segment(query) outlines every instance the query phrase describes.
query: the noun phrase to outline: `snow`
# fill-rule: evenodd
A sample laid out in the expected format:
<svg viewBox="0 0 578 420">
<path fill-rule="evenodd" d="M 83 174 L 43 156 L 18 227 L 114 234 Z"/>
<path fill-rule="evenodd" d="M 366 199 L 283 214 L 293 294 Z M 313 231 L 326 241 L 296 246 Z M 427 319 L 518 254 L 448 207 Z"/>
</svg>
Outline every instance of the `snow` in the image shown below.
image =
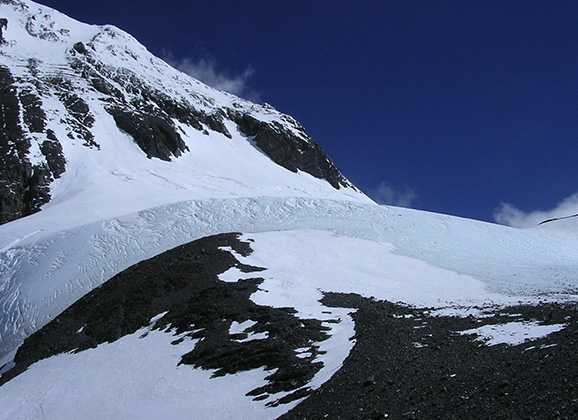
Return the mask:
<svg viewBox="0 0 578 420">
<path fill-rule="evenodd" d="M 3 315 L 0 319 L 0 355 L 11 351 L 21 339 L 41 326 L 76 300 L 117 273 L 142 260 L 189 241 L 220 232 L 240 232 L 251 233 L 310 229 L 333 233 L 352 238 L 353 246 L 345 247 L 352 252 L 360 239 L 371 243 L 369 253 L 356 262 L 343 250 L 334 261 L 324 255 L 332 247 L 322 241 L 341 243 L 348 241 L 330 237 L 316 242 L 316 247 L 303 254 L 304 262 L 294 257 L 296 267 L 306 264 L 338 264 L 362 280 L 339 283 L 344 291 L 354 291 L 356 282 L 366 285 L 365 291 L 358 287 L 357 291 L 418 305 L 453 306 L 480 306 L 514 304 L 520 301 L 530 303 L 540 300 L 566 300 L 575 298 L 573 291 L 578 286 L 575 274 L 578 269 L 578 248 L 574 237 L 540 229 L 517 229 L 420 211 L 353 202 L 304 198 L 249 198 L 193 200 L 158 207 L 103 221 L 54 232 L 56 223 L 49 225 L 45 212 L 0 227 L 0 305 Z M 297 252 L 302 246 L 290 235 L 287 241 L 266 242 L 282 250 L 291 245 L 290 252 Z M 63 220 L 74 215 L 67 212 L 58 216 Z M 415 275 L 420 269 L 427 276 L 420 279 Z M 377 280 L 378 275 L 390 280 L 386 283 Z"/>
<path fill-rule="evenodd" d="M 95 124 L 92 131 L 101 149 L 86 147 L 82 141 L 68 139 L 66 127 L 59 122 L 68 114 L 62 103 L 54 95 L 43 98 L 43 106 L 49 118 L 47 126 L 62 140 L 63 152 L 66 159 L 66 171 L 61 178 L 51 184 L 51 201 L 43 207 L 41 213 L 11 223 L 26 225 L 21 228 L 30 231 L 29 226 L 36 226 L 34 230 L 55 232 L 132 213 L 153 207 L 195 199 L 250 197 L 312 197 L 372 203 L 370 199 L 353 189 L 336 190 L 327 182 L 302 172 L 296 174 L 278 165 L 256 149 L 238 130 L 230 121 L 226 125 L 233 139 L 212 131 L 208 135 L 184 125 L 179 125 L 184 133 L 183 138 L 189 151 L 179 158 L 169 162 L 156 159 L 148 159 L 130 136 L 118 129 L 114 120 L 106 111 L 99 98 L 86 91 L 85 99 L 95 117 Z M 0 248 L 16 238 L 8 231 L 0 235 Z M 37 163 L 36 142 L 29 157 Z"/>
<path fill-rule="evenodd" d="M 229 330 L 229 334 L 231 335 L 243 333 L 249 328 L 256 324 L 256 322 L 251 320 L 248 320 L 241 323 L 235 322 L 232 323 Z"/>
<path fill-rule="evenodd" d="M 319 301 L 323 292 L 352 293 L 431 309 L 430 315 L 490 317 L 503 306 L 521 303 L 576 300 L 578 287 L 578 219 L 567 219 L 533 229 L 518 229 L 427 212 L 376 205 L 367 196 L 349 187 L 337 191 L 326 182 L 302 172 L 295 174 L 277 165 L 254 147 L 230 121 L 226 125 L 233 138 L 209 130 L 209 136 L 179 123 L 189 152 L 170 162 L 146 158 L 130 136 L 120 131 L 95 92 L 69 68 L 70 49 L 78 40 L 94 47 L 93 54 L 105 67 L 135 75 L 149 85 L 210 114 L 226 106 L 249 113 L 259 120 L 277 123 L 308 141 L 297 122 L 267 105 L 256 105 L 207 86 L 173 69 L 150 53 L 131 36 L 115 27 L 86 25 L 27 0 L 0 4 L 0 16 L 8 17 L 7 45 L 1 47 L 0 58 L 19 78 L 30 78 L 27 59 L 34 56 L 39 74 L 66 77 L 86 102 L 95 118 L 93 131 L 100 150 L 67 138 L 66 128 L 60 121 L 69 115 L 54 91 L 43 92 L 42 103 L 48 118 L 47 126 L 61 140 L 67 164 L 65 174 L 51 185 L 52 201 L 37 214 L 0 226 L 0 365 L 10 363 L 20 342 L 86 293 L 132 265 L 174 247 L 208 235 L 225 232 L 243 232 L 243 239 L 254 239 L 252 256 L 234 255 L 244 263 L 265 267 L 263 285 L 250 298 L 260 305 L 296 308 L 299 317 L 329 321 L 330 339 L 309 345 L 320 347 L 317 359 L 325 364 L 308 386 L 318 388 L 340 368 L 353 345 L 354 325 L 349 308 L 326 308 Z M 171 333 L 149 330 L 144 338 L 141 332 L 78 354 L 62 354 L 39 362 L 1 388 L 0 418 L 181 418 L 185 417 L 270 418 L 281 414 L 298 402 L 272 409 L 245 396 L 247 391 L 263 384 L 267 373 L 260 369 L 210 380 L 210 372 L 177 365 L 181 355 L 196 345 L 188 339 L 175 347 Z M 476 335 L 488 345 L 503 343 L 514 345 L 559 331 L 565 326 L 516 321 L 459 332 Z M 224 282 L 256 276 L 233 269 L 219 275 Z M 28 158 L 36 165 L 44 162 L 37 145 L 43 138 L 34 138 Z M 253 322 L 232 323 L 229 334 L 245 332 Z M 251 333 L 245 340 L 264 339 L 267 333 Z M 312 348 L 298 349 L 299 357 L 310 357 Z M 87 375 L 85 366 L 99 366 Z"/>
<path fill-rule="evenodd" d="M 13 360 L 16 354 L 16 349 L 0 358 L 0 375 L 4 374 L 6 372 L 11 369 L 14 365 L 14 364 Z"/>
<path fill-rule="evenodd" d="M 4 37 L 8 44 L 2 47 L 2 55 L 9 58 L 21 65 L 10 68 L 24 72 L 24 67 L 30 58 L 42 61 L 54 68 L 59 65 L 66 65 L 66 48 L 71 46 L 77 40 L 83 40 L 90 39 L 98 33 L 100 27 L 83 24 L 57 11 L 28 0 L 17 0 L 12 4 L 4 2 L 0 3 L 0 15 L 8 20 L 8 26 L 4 33 Z M 40 35 L 50 33 L 50 38 Z"/>
<path fill-rule="evenodd" d="M 103 344 L 95 348 L 75 354 L 62 354 L 40 361 L 2 387 L 0 393 L 1 419 L 19 420 L 30 419 L 126 419 L 133 418 L 154 420 L 164 418 L 179 420 L 193 418 L 206 419 L 273 419 L 295 406 L 296 402 L 274 408 L 265 407 L 266 401 L 255 402 L 245 393 L 266 383 L 265 379 L 270 373 L 261 368 L 222 377 L 211 378 L 212 372 L 179 364 L 182 355 L 192 350 L 196 344 L 196 340 L 185 340 L 177 345 L 170 344 L 176 337 L 168 332 L 151 331 L 145 328 L 110 344 Z M 99 367 L 88 370 L 86 366 Z"/>
<path fill-rule="evenodd" d="M 307 358 L 312 356 L 312 353 L 309 351 L 296 351 L 296 356 L 299 358 Z"/>
<path fill-rule="evenodd" d="M 565 324 L 556 324 L 542 325 L 535 321 L 523 321 L 519 322 L 511 322 L 502 324 L 486 325 L 473 329 L 457 332 L 462 335 L 478 335 L 477 341 L 482 341 L 485 345 L 492 346 L 500 344 L 506 344 L 514 346 L 525 342 L 542 338 L 559 331 L 563 330 L 566 326 Z M 543 346 L 540 348 L 548 348 Z"/>
<path fill-rule="evenodd" d="M 344 236 L 325 231 L 291 231 L 248 234 L 244 238 L 254 240 L 251 245 L 255 252 L 248 257 L 240 257 L 243 263 L 269 269 L 258 274 L 266 280 L 251 298 L 258 304 L 282 307 L 296 307 L 301 317 L 322 317 L 321 311 L 326 309 L 317 302 L 322 296 L 320 291 L 329 292 L 357 293 L 367 297 L 373 296 L 377 299 L 395 302 L 402 302 L 421 307 L 442 306 L 451 302 L 468 300 L 473 304 L 480 304 L 507 299 L 488 290 L 484 283 L 472 277 L 437 267 L 417 259 L 395 254 L 391 244 Z"/>
<path fill-rule="evenodd" d="M 577 264 L 575 239 L 553 235 L 543 230 L 520 230 L 429 213 L 350 202 L 307 199 L 256 198 L 250 199 L 200 200 L 160 207 L 118 218 L 56 233 L 39 233 L 7 246 L 0 256 L 1 300 L 4 316 L 2 320 L 2 342 L 4 354 L 8 353 L 28 334 L 49 320 L 78 298 L 124 268 L 179 244 L 213 233 L 229 231 L 244 231 L 244 239 L 252 239 L 253 254 L 247 257 L 236 255 L 242 262 L 268 269 L 258 274 L 266 279 L 252 298 L 258 304 L 296 308 L 299 316 L 328 320 L 341 319 L 339 324 L 329 323 L 331 339 L 320 343 L 311 343 L 327 353 L 317 356 L 325 365 L 308 386 L 318 387 L 339 369 L 353 345 L 354 325 L 347 308 L 325 308 L 319 302 L 321 291 L 353 293 L 420 306 L 444 308 L 455 306 L 493 308 L 519 302 L 536 302 L 546 298 L 535 293 L 563 292 L 557 281 L 572 285 Z M 220 275 L 223 281 L 235 281 L 242 276 L 255 276 L 232 270 Z M 573 295 L 556 294 L 550 299 L 574 299 Z M 524 279 L 515 284 L 508 280 L 513 278 Z M 17 224 L 8 224 L 1 228 L 10 228 Z M 500 242 L 499 249 L 490 245 Z M 242 326 L 232 325 L 233 331 Z"/>
<path fill-rule="evenodd" d="M 292 118 L 277 111 L 270 106 L 254 104 L 224 92 L 213 89 L 173 68 L 154 56 L 132 36 L 110 25 L 99 26 L 80 23 L 56 11 L 28 0 L 15 0 L 0 3 L 0 15 L 9 19 L 5 37 L 8 43 L 0 48 L 1 61 L 15 76 L 19 89 L 27 88 L 41 94 L 42 107 L 47 116 L 47 126 L 61 142 L 66 163 L 66 173 L 51 185 L 51 202 L 42 208 L 42 213 L 16 224 L 22 224 L 15 236 L 8 231 L 0 232 L 0 249 L 33 231 L 56 232 L 166 204 L 196 199 L 273 196 L 278 197 L 295 196 L 350 200 L 371 203 L 369 198 L 351 188 L 336 190 L 325 181 L 301 172 L 296 174 L 276 164 L 253 146 L 249 140 L 238 131 L 236 125 L 227 120 L 227 128 L 232 135 L 232 140 L 207 128 L 208 135 L 179 123 L 183 139 L 190 151 L 170 162 L 147 158 L 130 136 L 119 130 L 113 119 L 104 108 L 101 94 L 97 92 L 71 68 L 70 50 L 77 41 L 88 45 L 94 59 L 117 74 L 133 75 L 148 86 L 209 114 L 228 108 L 251 114 L 257 119 L 277 123 L 305 139 L 301 126 Z M 39 80 L 48 77 L 63 77 L 86 102 L 95 120 L 92 132 L 100 148 L 88 148 L 83 141 L 68 138 L 68 126 L 62 122 L 71 118 L 53 86 L 42 84 L 41 89 L 35 87 Z M 34 164 L 44 164 L 45 160 L 37 144 L 45 140 L 45 135 L 25 133 L 32 139 L 28 158 Z M 129 101 L 131 94 L 117 85 Z M 30 58 L 34 58 L 34 71 L 31 70 Z"/>
<path fill-rule="evenodd" d="M 429 311 L 428 314 L 429 316 L 438 317 L 455 317 L 466 318 L 471 316 L 477 318 L 488 316 L 489 314 L 483 313 L 485 312 L 478 308 L 468 307 L 461 307 L 457 306 L 455 307 L 451 307 L 441 308 Z"/>
<path fill-rule="evenodd" d="M 55 418 L 118 419 L 131 418 L 154 419 L 162 417 L 177 419 L 189 418 L 193 411 L 196 418 L 241 419 L 276 418 L 298 404 L 301 399 L 272 408 L 265 403 L 284 397 L 287 393 L 274 394 L 262 401 L 253 401 L 246 393 L 265 384 L 269 372 L 259 369 L 212 379 L 210 372 L 179 364 L 181 356 L 191 350 L 198 341 L 187 339 L 176 345 L 171 344 L 175 339 L 168 328 L 163 332 L 152 329 L 157 321 L 164 316 L 166 311 L 151 318 L 149 326 L 109 344 L 102 344 L 95 348 L 75 354 L 70 353 L 57 355 L 34 364 L 25 372 L 4 385 L 0 394 L 0 419 Z M 306 386 L 316 390 L 341 367 L 355 341 L 350 340 L 354 334 L 354 325 L 347 308 L 323 308 L 317 304 L 305 312 L 317 318 L 341 322 L 325 324 L 331 328 L 329 339 L 319 343 L 309 343 L 323 353 L 315 359 L 324 363 L 323 367 Z M 255 321 L 248 320 L 242 323 L 232 322 L 229 334 L 241 333 L 255 325 Z M 239 342 L 267 338 L 267 333 L 252 333 Z M 99 366 L 87 375 L 85 366 Z M 275 302 L 267 299 L 252 299 L 257 301 Z M 301 352 L 301 358 L 311 355 Z"/>
<path fill-rule="evenodd" d="M 236 322 L 232 322 L 229 330 L 229 334 L 231 335 L 245 333 L 250 328 L 256 324 L 256 321 L 248 320 L 241 323 Z M 268 332 L 248 332 L 246 338 L 234 340 L 240 342 L 246 342 L 256 340 L 260 340 L 268 338 Z"/>
<path fill-rule="evenodd" d="M 260 340 L 267 339 L 269 335 L 268 334 L 267 332 L 262 332 L 258 333 L 249 333 L 247 337 L 247 338 L 242 339 L 234 340 L 240 343 L 252 341 L 256 340 Z"/>
</svg>

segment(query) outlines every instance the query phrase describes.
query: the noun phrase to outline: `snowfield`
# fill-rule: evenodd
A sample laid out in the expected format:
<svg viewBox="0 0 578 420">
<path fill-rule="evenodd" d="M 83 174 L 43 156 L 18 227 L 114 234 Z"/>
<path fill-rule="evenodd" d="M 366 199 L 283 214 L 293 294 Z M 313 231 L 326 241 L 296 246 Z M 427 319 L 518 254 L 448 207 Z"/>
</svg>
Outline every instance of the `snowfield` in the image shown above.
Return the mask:
<svg viewBox="0 0 578 420">
<path fill-rule="evenodd" d="M 343 201 L 334 201 L 300 198 L 262 198 L 197 200 L 167 205 L 54 233 L 43 222 L 43 213 L 0 227 L 1 238 L 21 238 L 5 245 L 0 255 L 0 305 L 3 315 L 0 321 L 0 354 L 4 355 L 13 350 L 23 338 L 43 325 L 87 292 L 133 264 L 181 244 L 212 234 L 223 232 L 257 233 L 308 229 L 331 232 L 350 239 L 334 239 L 307 253 L 297 252 L 311 245 L 297 245 L 287 251 L 297 260 L 316 255 L 310 266 L 334 264 L 333 260 L 350 264 L 352 275 L 342 281 L 343 289 L 355 290 L 365 296 L 373 296 L 414 305 L 438 307 L 507 304 L 548 300 L 567 300 L 576 298 L 578 259 L 578 249 L 574 235 L 547 229 L 516 229 L 454 217 L 413 210 Z M 331 244 L 338 241 L 342 249 L 330 262 L 323 259 Z M 356 240 L 365 240 L 369 247 L 361 258 L 355 251 L 360 243 Z M 293 243 L 287 235 L 275 244 L 281 250 Z M 270 256 L 267 264 L 278 264 L 280 260 Z M 371 281 L 361 282 L 356 278 L 363 275 Z"/>
</svg>

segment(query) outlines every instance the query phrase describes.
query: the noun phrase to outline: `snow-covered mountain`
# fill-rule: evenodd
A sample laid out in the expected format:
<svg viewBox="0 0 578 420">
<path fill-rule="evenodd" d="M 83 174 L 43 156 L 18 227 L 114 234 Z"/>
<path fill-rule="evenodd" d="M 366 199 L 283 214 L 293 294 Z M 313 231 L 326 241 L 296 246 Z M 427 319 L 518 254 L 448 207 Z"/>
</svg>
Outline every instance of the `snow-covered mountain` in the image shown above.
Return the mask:
<svg viewBox="0 0 578 420">
<path fill-rule="evenodd" d="M 1 103 L 5 122 L 0 142 L 2 165 L 0 176 L 0 223 L 31 214 L 42 208 L 47 212 L 78 212 L 81 205 L 84 213 L 77 222 L 90 221 L 185 199 L 210 197 L 276 195 L 345 196 L 355 200 L 368 200 L 355 190 L 296 120 L 266 105 L 258 105 L 209 87 L 174 69 L 150 53 L 130 35 L 115 27 L 86 25 L 69 18 L 58 12 L 26 0 L 3 0 L 0 4 L 3 21 L 0 62 Z M 105 209 L 104 202 L 114 203 L 114 209 Z"/>
<path fill-rule="evenodd" d="M 524 230 L 427 212 L 378 205 L 353 186 L 291 116 L 211 88 L 168 66 L 118 27 L 86 25 L 29 0 L 0 0 L 0 224 L 0 419 L 248 418 L 539 418 L 568 415 L 578 408 L 576 391 L 568 385 L 578 373 L 576 359 L 578 273 L 577 219 L 567 219 Z"/>
</svg>

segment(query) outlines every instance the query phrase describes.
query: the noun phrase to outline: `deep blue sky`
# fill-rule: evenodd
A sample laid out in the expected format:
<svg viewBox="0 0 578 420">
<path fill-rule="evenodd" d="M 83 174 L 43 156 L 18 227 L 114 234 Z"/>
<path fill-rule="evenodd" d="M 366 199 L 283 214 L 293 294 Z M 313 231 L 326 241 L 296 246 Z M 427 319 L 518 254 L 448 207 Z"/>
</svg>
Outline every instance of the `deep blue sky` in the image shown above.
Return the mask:
<svg viewBox="0 0 578 420">
<path fill-rule="evenodd" d="M 250 67 L 256 71 L 249 83 L 266 101 L 299 119 L 342 169 L 359 186 L 369 192 L 383 182 L 399 189 L 410 188 L 416 191 L 418 208 L 490 220 L 495 207 L 504 200 L 526 210 L 552 207 L 563 198 L 578 190 L 576 176 L 578 145 L 578 1 L 561 0 L 549 2 L 528 0 L 512 1 L 309 1 L 276 2 L 254 1 L 118 1 L 39 0 L 78 19 L 92 23 L 111 23 L 131 33 L 158 56 L 170 51 L 178 59 L 214 58 L 222 71 L 237 75 Z"/>
</svg>

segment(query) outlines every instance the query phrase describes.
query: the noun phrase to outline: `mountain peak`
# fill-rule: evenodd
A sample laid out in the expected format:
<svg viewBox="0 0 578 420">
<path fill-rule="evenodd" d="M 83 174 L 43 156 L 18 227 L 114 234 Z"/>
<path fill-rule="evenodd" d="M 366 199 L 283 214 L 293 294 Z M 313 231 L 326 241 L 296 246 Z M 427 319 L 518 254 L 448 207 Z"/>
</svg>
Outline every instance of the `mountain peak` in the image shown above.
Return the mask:
<svg viewBox="0 0 578 420">
<path fill-rule="evenodd" d="M 78 22 L 54 10 L 27 0 L 0 0 L 0 13 L 3 41 L 0 47 L 0 102 L 7 111 L 0 146 L 4 169 L 0 173 L 0 193 L 5 199 L 0 202 L 0 224 L 49 208 L 54 204 L 63 205 L 82 196 L 84 203 L 90 203 L 92 216 L 80 221 L 115 215 L 102 208 L 102 203 L 123 196 L 130 203 L 119 207 L 131 211 L 185 199 L 239 195 L 238 185 L 243 185 L 243 195 L 273 195 L 322 196 L 342 199 L 368 201 L 341 173 L 295 119 L 276 110 L 269 105 L 260 105 L 212 88 L 172 67 L 152 54 L 131 35 L 111 25 L 96 26 Z M 162 166 L 158 160 L 173 163 Z M 93 214 L 100 208 L 103 215 Z"/>
</svg>

